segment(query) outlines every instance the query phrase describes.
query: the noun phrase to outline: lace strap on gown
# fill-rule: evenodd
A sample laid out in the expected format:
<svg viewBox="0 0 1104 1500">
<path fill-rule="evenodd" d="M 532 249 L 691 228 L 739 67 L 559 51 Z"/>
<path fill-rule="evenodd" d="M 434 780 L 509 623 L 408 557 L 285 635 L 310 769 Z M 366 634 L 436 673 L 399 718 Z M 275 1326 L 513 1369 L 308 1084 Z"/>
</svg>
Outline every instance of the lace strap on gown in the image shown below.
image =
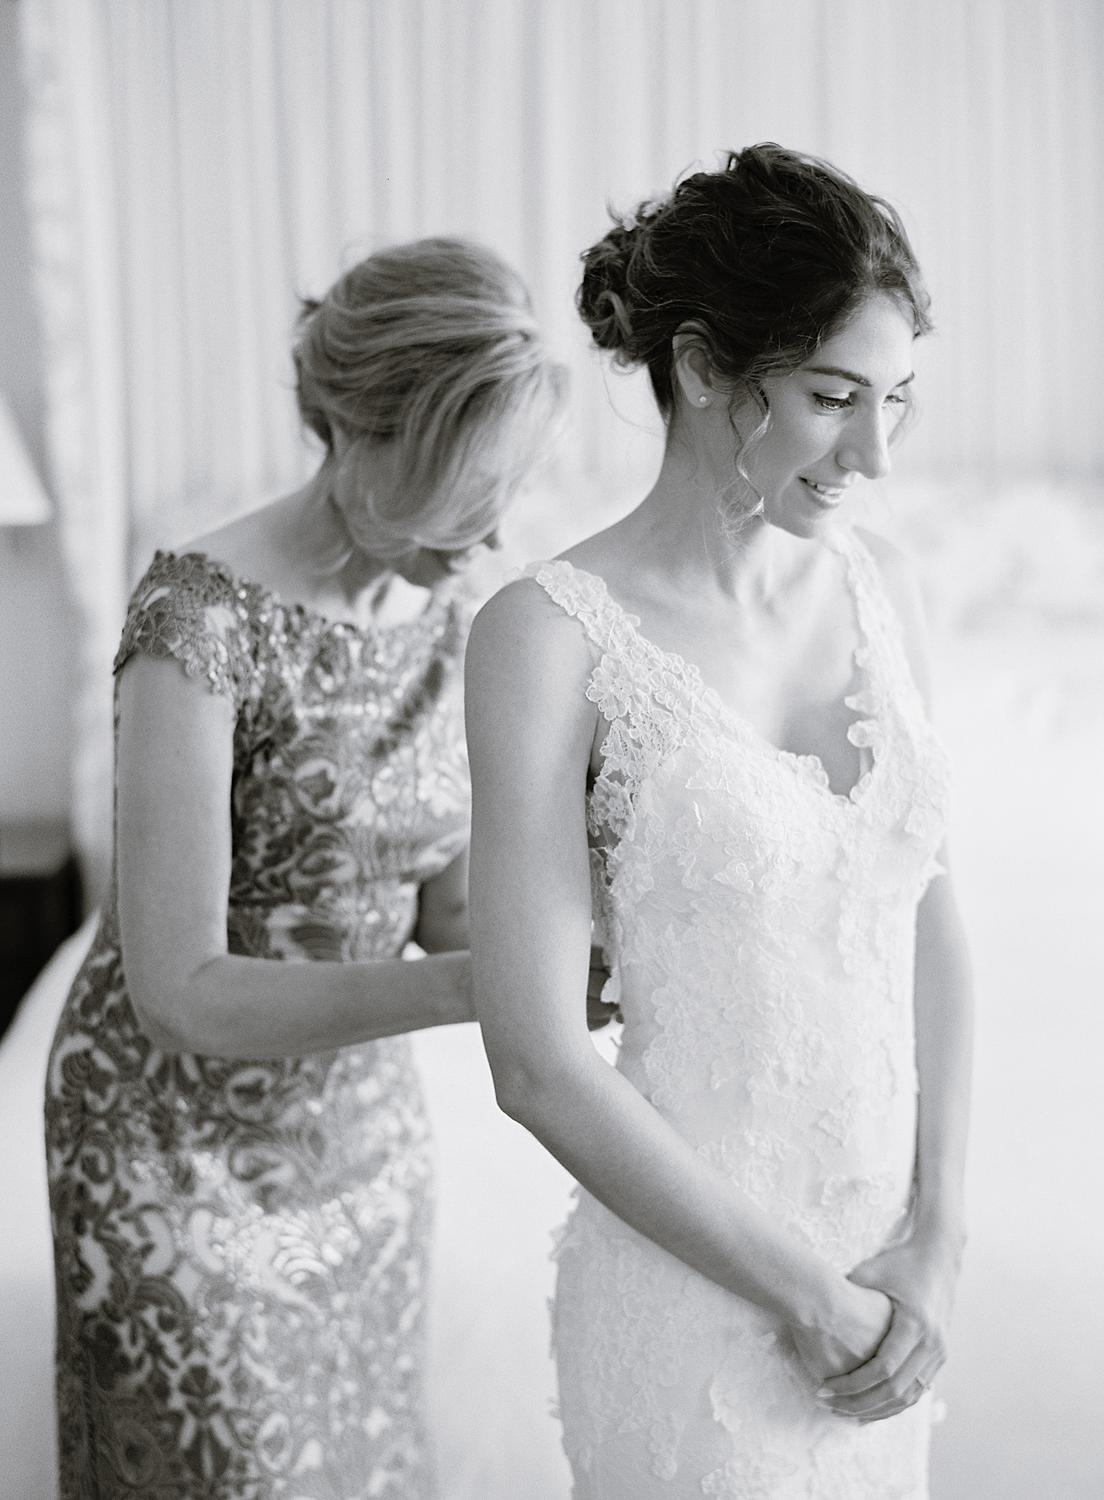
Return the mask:
<svg viewBox="0 0 1104 1500">
<path fill-rule="evenodd" d="M 134 653 L 176 660 L 189 677 L 202 680 L 209 691 L 227 697 L 239 709 L 248 695 L 254 671 L 246 605 L 227 570 L 198 552 L 180 556 L 159 551 L 132 593 L 114 665 L 116 675 Z"/>
<path fill-rule="evenodd" d="M 629 614 L 612 599 L 603 580 L 595 575 L 577 568 L 565 560 L 531 563 L 522 576 L 532 577 L 557 605 L 572 617 L 578 619 L 588 638 L 602 653 L 623 654 L 629 647 L 638 618 Z"/>
<path fill-rule="evenodd" d="M 564 612 L 577 620 L 595 651 L 595 663 L 584 690 L 610 728 L 601 746 L 602 770 L 593 783 L 587 802 L 588 827 L 595 837 L 608 832 L 616 839 L 630 834 L 635 821 L 635 797 L 643 782 L 658 772 L 674 749 L 685 742 L 694 718 L 684 702 L 682 714 L 674 711 L 679 688 L 637 631 L 639 619 L 614 601 L 602 579 L 561 560 L 533 564 L 525 571 Z"/>
<path fill-rule="evenodd" d="M 841 530 L 826 535 L 826 542 L 844 558 L 848 566 L 853 592 L 861 619 L 861 633 L 866 643 L 864 665 L 869 667 L 872 654 L 876 659 L 876 669 L 871 675 L 881 682 L 892 698 L 912 716 L 924 717 L 924 709 L 906 651 L 901 618 L 886 589 L 882 570 L 866 543 L 859 534 L 851 530 Z"/>
<path fill-rule="evenodd" d="M 911 805 L 905 820 L 906 832 L 924 838 L 947 822 L 950 793 L 950 766 L 948 756 L 932 725 L 909 660 L 901 617 L 886 589 L 882 569 L 861 536 L 853 531 L 842 531 L 831 535 L 830 544 L 846 558 L 866 641 L 860 660 L 874 686 L 861 698 L 847 699 L 848 703 L 875 711 L 884 733 L 890 725 L 894 734 L 903 734 L 923 747 L 915 766 Z M 946 867 L 932 856 L 921 874 L 921 884 L 946 872 Z M 899 758 L 882 745 L 879 752 L 892 767 Z"/>
</svg>

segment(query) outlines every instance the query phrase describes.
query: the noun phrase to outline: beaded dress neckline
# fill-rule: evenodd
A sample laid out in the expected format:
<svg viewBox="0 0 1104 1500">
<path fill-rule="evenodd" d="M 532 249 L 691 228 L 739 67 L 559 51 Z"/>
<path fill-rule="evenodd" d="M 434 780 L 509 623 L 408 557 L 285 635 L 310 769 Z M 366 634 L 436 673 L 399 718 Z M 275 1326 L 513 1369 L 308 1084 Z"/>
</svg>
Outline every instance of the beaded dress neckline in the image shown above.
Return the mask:
<svg viewBox="0 0 1104 1500">
<path fill-rule="evenodd" d="M 231 586 L 235 591 L 280 611 L 318 629 L 372 639 L 398 631 L 409 631 L 415 636 L 427 627 L 437 625 L 441 612 L 452 599 L 454 590 L 443 588 L 432 589 L 425 610 L 409 619 L 388 624 L 372 623 L 362 624 L 333 618 L 302 601 L 285 599 L 277 589 L 239 573 L 229 564 L 198 548 L 189 547 L 181 551 L 170 549 L 156 549 L 153 561 L 168 560 L 183 564 L 194 559 Z"/>
</svg>

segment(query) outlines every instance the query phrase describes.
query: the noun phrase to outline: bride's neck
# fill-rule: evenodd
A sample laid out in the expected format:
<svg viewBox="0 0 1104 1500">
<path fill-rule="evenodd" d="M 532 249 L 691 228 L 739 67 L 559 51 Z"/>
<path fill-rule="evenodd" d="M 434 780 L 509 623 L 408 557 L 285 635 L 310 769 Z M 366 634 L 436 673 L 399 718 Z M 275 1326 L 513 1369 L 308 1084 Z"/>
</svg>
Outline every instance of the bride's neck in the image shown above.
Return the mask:
<svg viewBox="0 0 1104 1500">
<path fill-rule="evenodd" d="M 722 493 L 717 485 L 692 472 L 676 472 L 665 465 L 650 493 L 625 523 L 633 540 L 651 559 L 654 567 L 678 582 L 680 589 L 715 591 L 738 602 L 763 603 L 783 592 L 810 564 L 810 551 L 807 544 L 772 525 L 757 513 L 757 497 L 749 490 L 746 496 Z"/>
</svg>

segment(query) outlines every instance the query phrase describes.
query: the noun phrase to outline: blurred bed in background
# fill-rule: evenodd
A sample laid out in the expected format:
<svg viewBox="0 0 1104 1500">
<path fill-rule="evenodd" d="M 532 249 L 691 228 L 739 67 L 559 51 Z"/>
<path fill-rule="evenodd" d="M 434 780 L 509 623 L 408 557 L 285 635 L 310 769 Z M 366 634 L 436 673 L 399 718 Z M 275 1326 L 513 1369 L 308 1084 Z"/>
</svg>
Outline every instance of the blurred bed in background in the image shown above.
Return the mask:
<svg viewBox="0 0 1104 1500">
<path fill-rule="evenodd" d="M 1100 981 L 1104 960 L 1104 442 L 1101 426 L 1104 13 L 1094 0 L 934 0 L 922 7 L 754 0 L 322 0 L 308 8 L 283 0 L 16 0 L 0 8 L 0 246 L 11 275 L 0 291 L 0 380 L 53 496 L 57 519 L 33 534 L 0 535 L 0 818 L 68 816 L 93 890 L 104 869 L 109 812 L 109 669 L 127 588 L 154 544 L 171 544 L 299 477 L 305 454 L 291 446 L 286 338 L 298 294 L 326 282 L 356 249 L 432 231 L 474 233 L 520 265 L 575 375 L 575 406 L 560 458 L 510 524 L 510 563 L 552 553 L 611 518 L 647 482 L 659 436 L 640 381 L 602 378 L 572 317 L 577 252 L 644 182 L 660 186 L 722 147 L 770 137 L 823 154 L 902 205 L 933 290 L 938 331 L 920 357 L 921 423 L 865 506 L 870 524 L 898 539 L 920 564 L 933 624 L 938 716 L 956 762 L 955 866 L 978 969 L 979 1035 L 968 1255 L 933 1462 L 933 1500 L 1096 1500 L 1104 1491 L 1095 1355 L 1104 1344 L 1104 1224 L 1085 1164 L 1099 1135 Z M 551 1232 L 566 1208 L 568 1179 L 521 1129 L 497 1114 L 476 1035 L 459 1027 L 418 1038 L 440 1145 L 441 1195 L 435 1297 L 434 1395 L 445 1500 L 562 1500 L 569 1486 L 553 1420 L 545 1322 Z M 52 1495 L 51 1276 L 40 1139 L 41 1077 L 53 1019 L 81 953 L 79 936 L 55 957 L 0 1047 L 0 1500 Z"/>
</svg>

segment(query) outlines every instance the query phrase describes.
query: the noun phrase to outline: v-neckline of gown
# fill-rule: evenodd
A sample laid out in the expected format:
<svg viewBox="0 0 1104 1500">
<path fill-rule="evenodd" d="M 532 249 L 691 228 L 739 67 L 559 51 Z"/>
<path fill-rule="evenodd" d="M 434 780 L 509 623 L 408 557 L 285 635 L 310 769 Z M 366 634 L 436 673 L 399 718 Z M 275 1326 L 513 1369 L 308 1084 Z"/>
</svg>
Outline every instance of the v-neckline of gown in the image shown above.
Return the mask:
<svg viewBox="0 0 1104 1500">
<path fill-rule="evenodd" d="M 874 694 L 870 666 L 870 641 L 850 549 L 837 541 L 832 549 L 842 556 L 853 613 L 856 643 L 850 654 L 856 686 L 839 700 L 846 709 L 858 709 L 861 715 L 850 720 L 845 731 L 846 741 L 860 751 L 867 750 L 870 758 L 847 791 L 833 789 L 823 758 L 817 753 L 784 750 L 759 729 L 747 716 L 727 703 L 704 677 L 699 667 L 680 653 L 658 645 L 640 629 L 640 618 L 616 599 L 603 578 L 560 558 L 576 575 L 591 579 L 638 643 L 670 673 L 685 683 L 718 722 L 742 740 L 755 746 L 770 759 L 784 765 L 841 807 L 854 806 L 865 797 L 882 759 L 872 741 L 859 743 L 850 736 L 861 727 L 879 725 L 875 715 L 865 710 Z"/>
</svg>

